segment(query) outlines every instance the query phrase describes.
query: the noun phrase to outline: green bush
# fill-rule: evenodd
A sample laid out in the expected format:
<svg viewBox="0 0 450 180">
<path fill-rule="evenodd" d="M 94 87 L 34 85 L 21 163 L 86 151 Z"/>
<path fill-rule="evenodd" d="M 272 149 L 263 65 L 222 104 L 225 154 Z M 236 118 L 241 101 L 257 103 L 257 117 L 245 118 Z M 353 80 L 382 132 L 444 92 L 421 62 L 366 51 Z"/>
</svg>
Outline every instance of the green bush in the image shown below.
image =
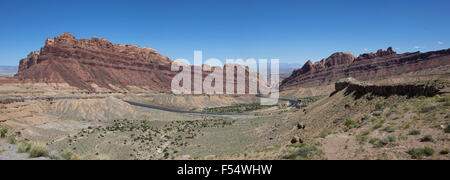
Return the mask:
<svg viewBox="0 0 450 180">
<path fill-rule="evenodd" d="M 375 147 L 377 148 L 384 147 L 386 144 L 387 146 L 387 143 L 380 140 L 381 139 L 376 138 L 372 138 L 369 142 L 371 144 Z"/>
<path fill-rule="evenodd" d="M 450 106 L 450 102 L 445 102 L 443 105 L 443 106 L 448 107 Z"/>
<path fill-rule="evenodd" d="M 1 138 L 5 138 L 7 136 L 8 130 L 6 127 L 0 126 L 0 136 Z"/>
<path fill-rule="evenodd" d="M 391 125 L 386 127 L 382 130 L 389 133 L 391 133 L 395 131 L 395 127 Z"/>
<path fill-rule="evenodd" d="M 389 135 L 383 139 L 389 143 L 395 142 L 396 141 L 396 137 L 393 135 Z"/>
<path fill-rule="evenodd" d="M 362 118 L 361 120 L 363 121 L 367 121 L 371 119 L 371 116 L 369 114 L 365 114 Z"/>
<path fill-rule="evenodd" d="M 450 133 L 450 125 L 448 124 L 446 128 L 444 130 L 445 133 Z"/>
<path fill-rule="evenodd" d="M 319 136 L 320 138 L 324 138 L 333 133 L 332 132 L 331 130 L 324 130 L 326 131 L 322 131 Z"/>
<path fill-rule="evenodd" d="M 356 139 L 357 137 L 357 140 L 361 143 L 359 144 L 364 144 L 366 141 L 367 143 L 367 141 L 369 137 L 368 134 L 369 136 L 370 132 L 369 130 L 364 130 L 366 131 L 362 131 L 361 134 L 357 135 Z"/>
<path fill-rule="evenodd" d="M 409 149 L 407 153 L 412 156 L 411 157 L 411 158 L 416 159 L 420 159 L 422 158 L 424 154 L 423 149 L 419 148 L 411 148 L 413 149 Z"/>
<path fill-rule="evenodd" d="M 349 119 L 345 122 L 345 126 L 350 129 L 356 127 L 356 122 L 350 119 Z"/>
<path fill-rule="evenodd" d="M 390 143 L 394 142 L 396 141 L 396 137 L 392 135 L 390 135 L 383 138 L 384 139 L 373 138 L 368 142 L 373 145 L 375 146 L 373 147 L 379 148 L 383 147 L 389 144 Z"/>
<path fill-rule="evenodd" d="M 427 156 L 432 156 L 434 153 L 435 152 L 434 149 L 433 149 L 429 147 L 425 146 L 424 149 L 424 154 Z"/>
<path fill-rule="evenodd" d="M 411 130 L 409 133 L 409 135 L 420 135 L 421 134 L 419 130 Z"/>
<path fill-rule="evenodd" d="M 424 137 L 419 140 L 422 142 L 433 142 L 434 140 L 432 136 L 433 135 L 425 135 Z"/>
<path fill-rule="evenodd" d="M 422 156 L 432 156 L 434 153 L 434 149 L 433 149 L 429 147 L 425 146 L 424 148 L 415 148 L 409 149 L 407 153 L 412 156 L 410 157 L 414 159 L 420 159 L 424 157 Z"/>
<path fill-rule="evenodd" d="M 11 136 L 8 138 L 8 142 L 11 144 L 16 144 L 16 140 L 15 136 Z"/>
<path fill-rule="evenodd" d="M 376 103 L 375 108 L 376 111 L 380 111 L 384 110 L 386 106 L 385 103 Z"/>
<path fill-rule="evenodd" d="M 303 144 L 301 145 L 291 153 L 282 157 L 283 159 L 296 160 L 303 160 L 308 159 L 310 158 L 310 154 L 318 150 L 317 149 L 315 146 L 314 146 Z"/>
<path fill-rule="evenodd" d="M 47 147 L 44 143 L 37 142 L 33 142 L 30 146 L 29 152 L 30 154 L 30 158 L 40 157 L 43 156 L 47 155 L 48 148 Z"/>
<path fill-rule="evenodd" d="M 379 122 L 375 124 L 373 128 L 374 129 L 378 129 L 382 127 L 384 125 L 380 122 Z"/>
<path fill-rule="evenodd" d="M 18 151 L 16 152 L 21 153 L 25 153 L 29 151 L 31 146 L 29 143 L 24 141 L 24 142 L 19 143 L 18 147 Z"/>
<path fill-rule="evenodd" d="M 437 100 L 439 101 L 436 102 L 450 102 L 450 96 L 446 96 L 444 97 L 443 97 Z"/>
</svg>

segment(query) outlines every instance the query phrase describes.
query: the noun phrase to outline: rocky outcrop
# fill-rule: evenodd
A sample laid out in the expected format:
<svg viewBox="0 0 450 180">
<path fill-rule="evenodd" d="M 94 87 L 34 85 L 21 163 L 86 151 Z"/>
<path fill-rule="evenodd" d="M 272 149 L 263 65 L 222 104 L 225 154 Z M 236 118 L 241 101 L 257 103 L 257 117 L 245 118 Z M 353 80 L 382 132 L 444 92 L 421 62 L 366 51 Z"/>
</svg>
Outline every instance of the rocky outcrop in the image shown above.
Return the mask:
<svg viewBox="0 0 450 180">
<path fill-rule="evenodd" d="M 35 52 L 31 52 L 27 57 L 27 58 L 21 60 L 19 66 L 18 72 L 22 72 L 34 65 L 37 64 L 37 61 L 39 57 L 40 52 L 38 51 L 33 51 Z"/>
<path fill-rule="evenodd" d="M 148 48 L 140 48 L 136 46 L 114 44 L 104 39 L 95 37 L 91 39 L 77 39 L 69 33 L 63 33 L 61 36 L 46 40 L 45 45 L 39 52 L 31 52 L 28 57 L 20 61 L 19 70 L 16 76 L 21 82 L 44 83 L 67 83 L 72 86 L 91 91 L 95 91 L 93 85 L 113 90 L 117 87 L 124 88 L 128 86 L 137 86 L 146 88 L 157 91 L 167 91 L 170 87 L 170 81 L 167 81 L 176 73 L 170 71 L 171 60 L 152 49 Z"/>
<path fill-rule="evenodd" d="M 95 92 L 99 88 L 107 89 L 112 92 L 123 92 L 130 88 L 137 87 L 146 90 L 160 92 L 171 92 L 171 83 L 172 79 L 178 72 L 171 71 L 172 60 L 165 56 L 150 48 L 142 48 L 132 45 L 126 45 L 114 44 L 105 39 L 94 37 L 90 39 L 76 39 L 71 33 L 63 33 L 58 37 L 46 39 L 45 45 L 40 51 L 30 53 L 27 58 L 21 60 L 18 73 L 15 78 L 21 82 L 38 83 L 66 83 L 77 88 L 91 92 Z M 203 79 L 211 72 L 202 72 Z M 247 67 L 246 69 L 247 81 L 249 72 Z M 197 83 L 202 82 L 193 82 L 192 87 Z"/>
<path fill-rule="evenodd" d="M 424 96 L 431 97 L 436 95 L 440 93 L 440 89 L 432 85 L 421 84 L 415 85 L 416 84 L 392 85 L 366 85 L 360 82 L 358 82 L 352 78 L 348 78 L 340 81 L 334 85 L 337 92 L 346 89 L 347 92 L 355 92 L 359 96 L 371 93 L 372 94 L 382 96 L 403 95 L 411 97 L 418 96 Z"/>
<path fill-rule="evenodd" d="M 417 52 L 413 53 L 398 54 L 390 47 L 386 50 L 379 50 L 375 53 L 363 54 L 356 58 L 352 55 L 347 53 L 335 53 L 328 58 L 313 64 L 310 60 L 300 69 L 293 72 L 293 74 L 282 82 L 280 89 L 285 90 L 293 88 L 305 87 L 309 87 L 332 84 L 338 81 L 339 79 L 351 77 L 361 81 L 371 80 L 377 78 L 384 78 L 413 72 L 422 71 L 438 67 L 446 66 L 450 65 L 450 49 L 443 50 L 424 53 Z"/>
</svg>

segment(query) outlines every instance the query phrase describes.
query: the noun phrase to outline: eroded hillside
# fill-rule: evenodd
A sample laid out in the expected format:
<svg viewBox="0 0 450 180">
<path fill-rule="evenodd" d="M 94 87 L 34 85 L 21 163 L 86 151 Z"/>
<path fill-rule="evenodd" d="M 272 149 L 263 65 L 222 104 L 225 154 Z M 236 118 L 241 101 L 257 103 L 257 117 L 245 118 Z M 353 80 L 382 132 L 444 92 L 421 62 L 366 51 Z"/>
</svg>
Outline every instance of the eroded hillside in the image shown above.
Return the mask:
<svg viewBox="0 0 450 180">
<path fill-rule="evenodd" d="M 219 159 L 341 159 L 449 159 L 448 150 L 450 146 L 449 137 L 450 129 L 450 95 L 446 92 L 427 97 L 418 92 L 417 96 L 401 94 L 382 94 L 369 92 L 362 94 L 350 88 L 346 87 L 328 95 L 317 98 L 302 98 L 301 100 L 314 103 L 308 105 L 300 111 L 285 115 L 284 123 L 288 124 L 291 128 L 283 132 L 285 142 L 280 144 L 253 151 L 246 152 L 239 154 L 232 154 L 218 156 Z M 442 90 L 448 88 L 449 84 L 447 80 L 435 80 L 437 81 L 418 82 L 410 86 L 427 84 Z"/>
</svg>

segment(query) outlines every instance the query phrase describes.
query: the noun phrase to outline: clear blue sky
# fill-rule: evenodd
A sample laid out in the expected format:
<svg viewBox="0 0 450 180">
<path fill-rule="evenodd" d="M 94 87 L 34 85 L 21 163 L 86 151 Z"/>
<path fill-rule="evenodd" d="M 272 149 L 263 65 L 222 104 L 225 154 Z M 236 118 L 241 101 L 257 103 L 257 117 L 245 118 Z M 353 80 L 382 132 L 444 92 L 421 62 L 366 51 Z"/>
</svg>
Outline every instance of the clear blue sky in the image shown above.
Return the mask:
<svg viewBox="0 0 450 180">
<path fill-rule="evenodd" d="M 310 59 L 317 61 L 337 51 L 343 51 L 358 54 L 392 46 L 397 52 L 426 51 L 449 48 L 450 40 L 450 0 L 424 0 L 420 1 L 408 0 L 339 1 L 333 0 L 326 1 L 320 0 L 304 2 L 294 0 L 288 1 L 202 0 L 190 1 L 186 0 L 136 1 L 117 1 L 111 0 L 105 1 L 87 0 L 66 1 L 34 0 L 0 0 L 0 65 L 15 65 L 31 51 L 39 50 L 47 37 L 53 37 L 65 32 L 70 32 L 78 38 L 102 37 L 119 44 L 131 44 L 150 47 L 173 59 L 180 58 L 193 59 L 193 50 L 204 50 L 204 58 L 218 58 L 223 60 L 227 58 L 279 58 L 282 62 L 303 63 Z"/>
</svg>

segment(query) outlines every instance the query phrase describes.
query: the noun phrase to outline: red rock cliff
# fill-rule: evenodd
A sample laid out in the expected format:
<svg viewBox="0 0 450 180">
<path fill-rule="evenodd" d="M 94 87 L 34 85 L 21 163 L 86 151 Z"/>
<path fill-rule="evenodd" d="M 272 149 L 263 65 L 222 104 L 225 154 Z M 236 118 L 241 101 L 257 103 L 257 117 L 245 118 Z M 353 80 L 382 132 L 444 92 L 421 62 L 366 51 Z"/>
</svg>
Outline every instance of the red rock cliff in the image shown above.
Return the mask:
<svg viewBox="0 0 450 180">
<path fill-rule="evenodd" d="M 171 66 L 173 61 L 150 48 L 142 48 L 131 45 L 126 45 L 114 44 L 104 39 L 95 37 L 90 39 L 77 39 L 69 33 L 63 33 L 61 36 L 46 40 L 45 45 L 40 51 L 30 53 L 26 58 L 21 60 L 18 73 L 15 78 L 21 82 L 40 83 L 67 83 L 72 86 L 92 92 L 95 92 L 94 84 L 102 88 L 106 88 L 113 92 L 118 91 L 126 91 L 130 86 L 134 86 L 153 91 L 164 92 L 171 92 L 171 83 L 172 79 L 178 72 L 171 71 Z M 248 67 L 241 67 L 246 69 L 246 92 L 248 92 Z M 211 72 L 202 72 L 203 79 Z M 191 67 L 193 73 L 193 67 Z"/>
<path fill-rule="evenodd" d="M 417 52 L 413 53 L 398 54 L 389 47 L 386 51 L 382 50 L 378 50 L 377 53 L 373 53 L 363 54 L 356 58 L 353 55 L 345 53 L 335 53 L 328 58 L 314 64 L 309 60 L 301 69 L 295 70 L 291 76 L 283 81 L 280 88 L 283 90 L 302 87 L 309 87 L 321 85 L 326 85 L 334 83 L 343 78 L 353 77 L 358 80 L 369 80 L 377 78 L 383 78 L 417 71 L 421 71 L 442 66 L 446 66 L 450 65 L 450 49 L 443 50 L 424 53 Z"/>
<path fill-rule="evenodd" d="M 140 48 L 136 46 L 113 44 L 107 40 L 95 37 L 91 39 L 77 39 L 69 33 L 63 33 L 61 36 L 46 40 L 45 45 L 39 52 L 33 52 L 26 58 L 20 61 L 19 70 L 16 76 L 21 82 L 46 83 L 67 83 L 72 86 L 78 87 L 81 89 L 93 90 L 92 84 L 96 84 L 101 87 L 112 89 L 111 85 L 120 87 L 133 86 L 147 87 L 150 89 L 158 91 L 167 91 L 170 87 L 170 79 L 174 73 L 170 71 L 171 60 L 152 49 L 148 48 Z"/>
</svg>

